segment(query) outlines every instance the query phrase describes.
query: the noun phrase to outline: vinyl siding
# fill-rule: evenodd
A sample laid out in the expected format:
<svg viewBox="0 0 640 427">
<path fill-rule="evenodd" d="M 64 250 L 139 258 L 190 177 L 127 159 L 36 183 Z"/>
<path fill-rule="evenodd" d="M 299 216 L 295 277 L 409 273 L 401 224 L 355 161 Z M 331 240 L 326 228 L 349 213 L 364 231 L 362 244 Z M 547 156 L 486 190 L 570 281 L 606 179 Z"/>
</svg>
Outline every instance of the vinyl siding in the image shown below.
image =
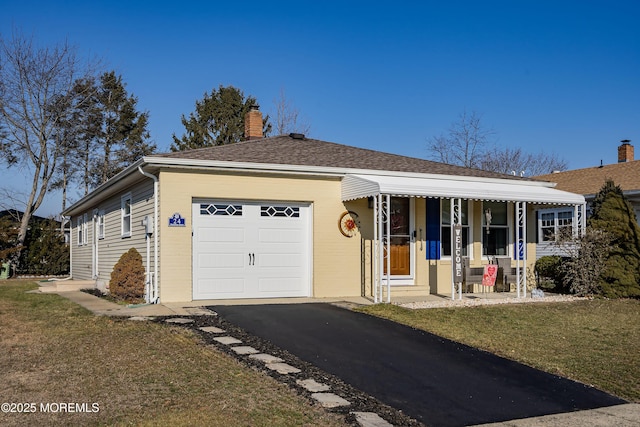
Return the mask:
<svg viewBox="0 0 640 427">
<path fill-rule="evenodd" d="M 148 271 L 153 271 L 153 236 L 151 240 L 151 249 L 150 270 L 146 267 L 146 242 L 144 228 L 141 224 L 142 219 L 147 215 L 153 216 L 153 183 L 150 179 L 143 181 L 95 206 L 91 207 L 87 212 L 89 221 L 87 245 L 77 246 L 77 220 L 74 216 L 72 235 L 72 274 L 75 279 L 85 280 L 96 279 L 99 286 L 108 286 L 110 276 L 114 266 L 121 256 L 132 247 L 135 247 L 142 256 L 143 264 Z M 126 194 L 131 194 L 131 237 L 122 237 L 121 226 L 121 197 Z M 94 210 L 98 212 L 105 211 L 104 239 L 97 239 L 97 216 L 94 216 Z M 97 276 L 93 278 L 93 259 L 94 241 L 97 252 Z"/>
<path fill-rule="evenodd" d="M 78 241 L 79 237 L 78 233 L 78 229 L 81 225 L 79 223 L 79 219 L 84 217 L 86 213 L 88 221 L 91 221 L 91 210 L 89 210 L 72 217 L 71 244 L 72 261 L 71 270 L 72 278 L 80 280 L 88 280 L 92 279 L 92 250 L 90 242 L 93 240 L 93 231 L 90 225 L 87 228 L 88 235 L 86 240 L 87 244 L 80 245 Z"/>
</svg>

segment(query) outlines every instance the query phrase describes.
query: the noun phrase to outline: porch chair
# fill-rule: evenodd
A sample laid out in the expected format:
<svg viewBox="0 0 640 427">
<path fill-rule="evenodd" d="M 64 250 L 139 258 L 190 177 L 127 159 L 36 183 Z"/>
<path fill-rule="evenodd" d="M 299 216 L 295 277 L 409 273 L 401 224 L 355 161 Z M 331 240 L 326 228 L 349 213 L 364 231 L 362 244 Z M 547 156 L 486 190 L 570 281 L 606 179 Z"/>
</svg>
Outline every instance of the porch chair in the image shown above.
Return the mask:
<svg viewBox="0 0 640 427">
<path fill-rule="evenodd" d="M 470 267 L 470 262 L 468 257 L 463 257 L 463 267 L 464 271 L 463 276 L 463 293 L 473 293 L 474 289 L 474 284 L 482 284 L 483 277 L 484 273 L 484 267 Z"/>
<path fill-rule="evenodd" d="M 511 257 L 495 257 L 499 268 L 499 272 L 502 271 L 502 279 L 499 288 L 496 282 L 496 292 L 510 292 L 512 283 L 515 284 L 517 283 L 517 275 L 516 268 L 511 266 Z"/>
</svg>

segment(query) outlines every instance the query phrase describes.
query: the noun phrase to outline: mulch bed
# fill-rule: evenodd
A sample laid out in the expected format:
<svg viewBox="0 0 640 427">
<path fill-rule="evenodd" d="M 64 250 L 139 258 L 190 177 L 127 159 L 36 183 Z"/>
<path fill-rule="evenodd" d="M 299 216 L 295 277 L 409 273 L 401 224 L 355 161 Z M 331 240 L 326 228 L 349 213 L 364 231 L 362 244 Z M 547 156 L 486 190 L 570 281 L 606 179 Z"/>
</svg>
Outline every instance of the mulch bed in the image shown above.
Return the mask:
<svg viewBox="0 0 640 427">
<path fill-rule="evenodd" d="M 313 365 L 274 345 L 267 340 L 249 334 L 242 329 L 228 322 L 216 315 L 204 315 L 202 316 L 188 316 L 194 322 L 178 325 L 190 328 L 201 337 L 204 342 L 233 357 L 251 368 L 265 373 L 281 382 L 286 384 L 300 395 L 304 396 L 313 404 L 320 404 L 311 397 L 312 393 L 296 383 L 296 380 L 312 379 L 331 387 L 328 392 L 333 393 L 349 401 L 352 405 L 325 409 L 334 413 L 342 414 L 349 425 L 358 426 L 356 419 L 352 412 L 374 412 L 394 426 L 405 427 L 425 426 L 402 412 L 349 385 L 337 377 L 327 373 Z M 214 337 L 229 335 L 242 341 L 242 345 L 250 346 L 261 352 L 281 358 L 284 362 L 301 370 L 300 373 L 282 375 L 268 368 L 263 362 L 250 358 L 245 355 L 239 355 L 228 346 L 217 342 Z M 201 331 L 199 327 L 214 326 L 225 330 L 225 334 L 217 334 Z M 154 321 L 161 322 L 178 316 L 156 317 Z"/>
</svg>

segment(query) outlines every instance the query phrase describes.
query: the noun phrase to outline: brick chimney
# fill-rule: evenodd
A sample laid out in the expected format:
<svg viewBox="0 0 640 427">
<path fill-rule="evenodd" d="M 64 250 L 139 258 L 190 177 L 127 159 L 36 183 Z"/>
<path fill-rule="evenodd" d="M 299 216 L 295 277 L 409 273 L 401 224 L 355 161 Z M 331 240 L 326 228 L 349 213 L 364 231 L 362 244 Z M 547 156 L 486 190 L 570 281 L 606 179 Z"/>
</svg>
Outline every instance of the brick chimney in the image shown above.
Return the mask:
<svg viewBox="0 0 640 427">
<path fill-rule="evenodd" d="M 618 148 L 618 163 L 629 162 L 634 161 L 634 146 L 630 144 L 631 140 L 622 140 L 621 143 L 622 143 Z"/>
<path fill-rule="evenodd" d="M 245 116 L 245 140 L 252 140 L 259 139 L 263 138 L 263 126 L 262 115 L 259 109 L 259 105 L 252 105 L 248 111 Z"/>
</svg>

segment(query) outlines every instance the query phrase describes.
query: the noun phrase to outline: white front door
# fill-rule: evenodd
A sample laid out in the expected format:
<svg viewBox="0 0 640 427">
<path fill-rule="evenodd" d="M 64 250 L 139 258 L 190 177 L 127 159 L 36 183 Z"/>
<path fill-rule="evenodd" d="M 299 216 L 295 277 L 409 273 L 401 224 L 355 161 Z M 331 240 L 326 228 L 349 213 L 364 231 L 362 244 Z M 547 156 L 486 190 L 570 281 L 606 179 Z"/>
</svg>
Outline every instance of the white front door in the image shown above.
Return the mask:
<svg viewBox="0 0 640 427">
<path fill-rule="evenodd" d="M 414 200 L 407 197 L 390 197 L 391 204 L 389 212 L 390 216 L 390 237 L 389 241 L 390 247 L 390 267 L 392 284 L 405 285 L 410 285 L 414 284 L 414 261 L 415 257 L 414 232 L 415 228 L 414 223 Z M 386 262 L 383 267 L 385 277 L 387 273 Z M 386 227 L 383 231 L 386 235 Z"/>
<path fill-rule="evenodd" d="M 269 202 L 257 203 L 226 201 L 204 201 L 193 202 L 193 299 L 263 298 L 310 296 L 309 256 L 310 252 L 310 205 Z"/>
</svg>

